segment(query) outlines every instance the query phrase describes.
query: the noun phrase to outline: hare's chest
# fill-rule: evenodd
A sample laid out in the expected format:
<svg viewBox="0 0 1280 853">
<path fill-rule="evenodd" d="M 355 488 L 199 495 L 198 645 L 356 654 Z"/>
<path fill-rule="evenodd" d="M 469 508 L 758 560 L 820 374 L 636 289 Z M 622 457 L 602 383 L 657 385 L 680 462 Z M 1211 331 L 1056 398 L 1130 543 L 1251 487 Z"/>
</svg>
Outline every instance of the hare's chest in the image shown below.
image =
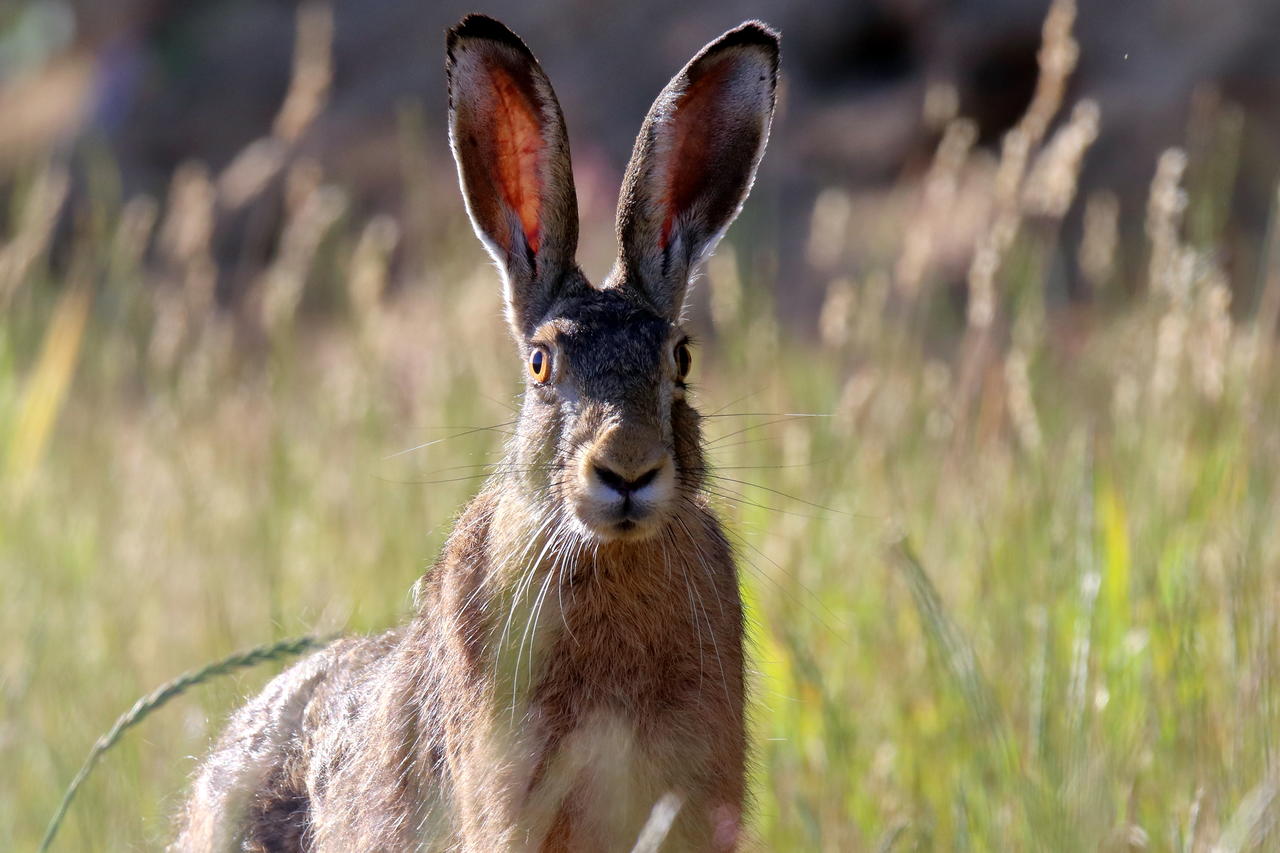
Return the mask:
<svg viewBox="0 0 1280 853">
<path fill-rule="evenodd" d="M 690 739 L 675 731 L 655 731 L 620 712 L 600 709 L 582 716 L 576 724 L 548 746 L 542 772 L 528 804 L 533 812 L 550 818 L 544 849 L 630 849 L 646 828 L 668 829 L 691 795 L 699 795 L 703 784 L 694 768 L 706 767 L 708 743 L 705 739 Z"/>
</svg>

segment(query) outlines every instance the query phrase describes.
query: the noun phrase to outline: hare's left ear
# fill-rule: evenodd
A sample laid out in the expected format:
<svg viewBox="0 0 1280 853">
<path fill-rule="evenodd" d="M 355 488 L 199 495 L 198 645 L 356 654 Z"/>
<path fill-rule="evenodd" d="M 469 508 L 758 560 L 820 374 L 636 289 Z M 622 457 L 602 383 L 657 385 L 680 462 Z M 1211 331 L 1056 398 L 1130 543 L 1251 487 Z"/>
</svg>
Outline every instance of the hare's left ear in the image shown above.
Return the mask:
<svg viewBox="0 0 1280 853">
<path fill-rule="evenodd" d="M 575 269 L 578 216 L 567 135 L 560 107 L 550 82 L 525 44 L 499 21 L 480 15 L 468 15 L 447 34 L 450 139 L 467 208 L 478 236 L 501 267 L 505 278 L 508 318 L 518 339 L 526 338 L 552 304 L 569 271 Z"/>
<path fill-rule="evenodd" d="M 614 283 L 640 291 L 658 312 L 675 320 L 681 314 L 690 275 L 699 261 L 709 255 L 737 214 L 750 189 L 768 137 L 774 107 L 779 55 L 779 34 L 758 21 L 748 21 L 704 47 L 668 85 L 654 103 L 636 141 L 619 200 L 617 223 L 620 255 Z"/>
</svg>

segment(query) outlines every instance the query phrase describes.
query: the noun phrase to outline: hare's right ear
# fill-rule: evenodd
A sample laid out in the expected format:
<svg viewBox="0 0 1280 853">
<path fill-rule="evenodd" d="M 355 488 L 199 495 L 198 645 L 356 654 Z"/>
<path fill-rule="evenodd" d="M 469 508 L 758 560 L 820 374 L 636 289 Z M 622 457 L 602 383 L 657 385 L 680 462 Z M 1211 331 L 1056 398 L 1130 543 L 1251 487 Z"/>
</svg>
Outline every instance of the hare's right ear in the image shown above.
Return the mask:
<svg viewBox="0 0 1280 853">
<path fill-rule="evenodd" d="M 614 283 L 640 291 L 659 313 L 676 320 L 682 312 L 689 277 L 699 261 L 707 256 L 736 216 L 749 191 L 768 136 L 773 113 L 779 57 L 779 34 L 758 21 L 748 21 L 704 47 L 665 88 L 653 105 L 638 136 L 619 199 L 617 223 L 620 255 Z"/>
<path fill-rule="evenodd" d="M 555 299 L 567 272 L 575 268 L 578 216 L 567 135 L 560 108 L 550 82 L 525 44 L 499 21 L 473 13 L 447 33 L 450 139 L 467 208 L 478 236 L 500 266 L 504 276 L 508 318 L 518 338 L 527 337 Z"/>
</svg>

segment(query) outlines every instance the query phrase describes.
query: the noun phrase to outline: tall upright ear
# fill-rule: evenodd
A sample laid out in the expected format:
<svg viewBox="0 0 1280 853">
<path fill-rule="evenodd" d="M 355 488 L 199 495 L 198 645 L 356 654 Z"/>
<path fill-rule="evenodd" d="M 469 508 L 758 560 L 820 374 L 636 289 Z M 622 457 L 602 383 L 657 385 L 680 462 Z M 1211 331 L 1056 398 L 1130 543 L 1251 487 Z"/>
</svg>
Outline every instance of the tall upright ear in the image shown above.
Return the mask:
<svg viewBox="0 0 1280 853">
<path fill-rule="evenodd" d="M 657 97 L 638 136 L 624 180 L 617 216 L 620 257 L 619 281 L 642 292 L 659 312 L 676 320 L 681 313 L 690 276 L 699 261 L 709 255 L 738 212 L 748 194 L 767 141 L 773 113 L 779 57 L 779 35 L 760 21 L 748 21 L 704 47 Z"/>
<path fill-rule="evenodd" d="M 566 272 L 574 268 L 578 231 L 578 215 L 568 140 L 562 113 L 550 82 L 523 41 L 497 20 L 473 13 L 448 32 L 446 69 L 448 78 L 450 140 L 467 209 L 479 238 L 503 270 L 508 319 L 518 337 L 527 336 L 554 300 Z"/>
</svg>

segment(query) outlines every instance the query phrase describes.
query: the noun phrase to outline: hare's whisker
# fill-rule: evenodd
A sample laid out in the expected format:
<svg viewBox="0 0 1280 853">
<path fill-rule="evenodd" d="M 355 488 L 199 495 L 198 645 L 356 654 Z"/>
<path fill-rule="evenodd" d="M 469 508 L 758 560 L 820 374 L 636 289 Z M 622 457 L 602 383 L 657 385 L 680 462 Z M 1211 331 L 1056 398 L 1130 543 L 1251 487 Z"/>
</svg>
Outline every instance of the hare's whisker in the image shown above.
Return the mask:
<svg viewBox="0 0 1280 853">
<path fill-rule="evenodd" d="M 560 576 L 556 582 L 557 602 L 565 630 L 573 642 L 575 646 L 580 645 L 569 623 L 563 597 L 563 591 L 565 584 L 563 576 L 564 571 L 577 563 L 585 546 L 580 537 L 575 540 L 575 552 L 572 560 L 566 560 L 560 568 Z"/>
<path fill-rule="evenodd" d="M 548 570 L 528 616 L 525 629 L 518 650 L 515 670 L 518 674 L 526 640 L 529 642 L 528 682 L 527 687 L 531 692 L 534 688 L 534 656 L 536 641 L 536 627 L 538 623 L 544 599 L 550 586 L 555 579 L 556 573 L 554 569 L 555 563 L 563 554 L 563 550 L 558 547 L 554 558 L 552 567 Z"/>
<path fill-rule="evenodd" d="M 507 421 L 488 425 L 441 424 L 420 426 L 416 428 L 426 431 L 441 431 L 460 432 L 474 430 L 478 431 L 493 430 L 498 430 L 504 427 L 515 426 L 518 422 L 518 418 Z"/>
<path fill-rule="evenodd" d="M 454 471 L 486 468 L 495 469 L 521 468 L 531 470 L 542 466 L 520 466 L 509 463 L 503 458 L 495 461 L 454 465 L 435 468 L 421 473 L 427 476 Z"/>
<path fill-rule="evenodd" d="M 761 503 L 747 499 L 741 493 L 730 491 L 727 486 L 716 489 L 705 485 L 702 490 L 705 494 L 725 500 L 738 505 L 744 505 L 785 515 L 812 520 L 822 520 L 822 516 L 805 513 Z"/>
<path fill-rule="evenodd" d="M 693 594 L 689 577 L 683 561 L 678 561 L 684 582 L 686 597 L 689 606 L 691 619 L 696 633 L 697 645 L 699 660 L 699 693 L 701 693 L 705 671 L 703 645 L 701 626 L 695 607 Z M 670 558 L 667 548 L 668 541 L 678 551 L 677 544 L 674 540 L 674 535 L 671 527 L 665 527 L 662 532 L 662 550 L 664 562 L 668 564 L 668 574 L 670 570 Z"/>
<path fill-rule="evenodd" d="M 785 415 L 774 419 L 766 421 L 762 423 L 750 425 L 717 437 L 707 442 L 707 447 L 716 447 L 724 441 L 735 436 L 748 432 L 812 416 L 808 415 Z"/>
<path fill-rule="evenodd" d="M 816 460 L 812 462 L 764 465 L 708 465 L 689 470 L 703 474 L 720 471 L 751 470 L 772 470 L 791 469 L 812 468 L 827 464 L 830 460 Z"/>
<path fill-rule="evenodd" d="M 520 412 L 519 408 L 504 400 L 478 392 L 477 396 L 487 401 L 492 402 L 506 409 L 518 417 Z"/>
<path fill-rule="evenodd" d="M 728 444 L 720 444 L 714 447 L 707 446 L 707 450 L 718 453 L 730 449 L 775 440 L 770 436 L 762 436 Z"/>
<path fill-rule="evenodd" d="M 769 493 L 838 515 L 849 517 L 853 514 L 839 510 L 798 497 L 779 490 L 756 483 L 707 472 L 705 476 L 710 479 L 737 484 L 749 487 L 758 488 Z"/>
<path fill-rule="evenodd" d="M 504 465 L 500 463 L 484 463 L 475 465 L 463 465 L 426 472 L 427 475 L 453 470 L 462 470 L 474 468 L 491 469 L 454 477 L 430 479 L 406 479 L 392 478 L 377 474 L 371 475 L 379 481 L 398 485 L 430 485 L 445 484 L 485 478 L 493 476 L 499 477 L 519 473 L 531 473 L 550 470 L 550 467 L 537 465 L 528 466 Z"/>
<path fill-rule="evenodd" d="M 523 550 L 512 563 L 520 566 L 517 583 L 511 594 L 511 600 L 504 626 L 493 651 L 495 676 L 500 673 L 506 651 L 506 643 L 519 601 L 534 573 L 537 561 L 524 565 L 524 559 L 544 534 L 548 526 L 557 521 L 554 513 L 549 513 L 542 523 L 529 539 Z M 545 545 L 550 543 L 550 536 L 544 546 L 543 553 L 545 553 Z M 513 686 L 513 704 L 515 699 Z M 512 710 L 514 715 L 514 704 Z"/>
<path fill-rule="evenodd" d="M 531 622 L 534 618 L 548 584 L 555 572 L 548 570 L 540 592 L 536 596 L 529 610 L 524 633 L 517 648 L 517 655 L 513 675 L 513 687 L 512 706 L 513 716 L 517 706 L 519 673 L 525 639 L 528 635 Z M 529 580 L 525 588 L 525 595 L 531 589 L 538 567 L 542 565 L 543 556 L 548 553 L 557 554 L 568 531 L 566 525 L 557 518 L 557 524 L 543 550 L 531 565 L 527 575 Z M 530 665 L 530 683 L 528 687 L 532 688 L 532 679 L 533 673 L 531 660 Z"/>
<path fill-rule="evenodd" d="M 820 418 L 827 418 L 832 416 L 828 413 L 777 412 L 741 412 L 737 413 L 715 413 L 700 416 L 702 420 L 736 417 L 765 417 L 787 419 Z"/>
<path fill-rule="evenodd" d="M 396 479 L 375 475 L 373 476 L 381 482 L 396 485 L 437 485 L 484 479 L 492 475 L 489 471 L 479 473 L 448 478 L 422 480 L 418 479 Z"/>
<path fill-rule="evenodd" d="M 757 576 L 771 584 L 778 592 L 794 601 L 830 635 L 846 646 L 851 645 L 843 634 L 839 632 L 806 604 L 802 598 L 786 588 L 774 577 L 765 571 L 749 557 L 739 552 Z M 838 617 L 829 609 L 818 595 L 792 572 L 784 568 L 742 534 L 727 527 L 726 532 L 738 543 L 750 549 L 757 555 L 772 565 L 776 570 L 802 589 L 831 619 L 838 621 Z"/>
<path fill-rule="evenodd" d="M 764 388 L 759 388 L 732 400 L 712 412 L 711 416 L 717 415 L 729 408 L 753 397 L 765 390 Z"/>
<path fill-rule="evenodd" d="M 714 586 L 714 574 L 708 565 L 701 546 L 698 540 L 688 528 L 682 516 L 675 516 L 676 520 L 694 547 L 699 567 L 710 584 L 709 594 L 714 595 L 715 599 L 720 610 L 720 617 L 724 618 L 723 604 Z M 699 592 L 698 597 L 699 603 L 703 610 L 704 618 L 708 623 L 709 631 L 718 668 L 721 674 L 722 686 L 727 704 L 732 703 L 717 639 L 715 630 L 710 628 L 710 618 L 706 611 L 705 603 Z M 695 593 L 697 588 L 695 584 Z"/>
<path fill-rule="evenodd" d="M 399 451 L 395 452 L 383 457 L 383 461 L 391 459 L 448 441 L 486 431 L 509 435 L 515 434 L 502 428 L 514 425 L 515 421 L 513 420 L 497 424 L 486 426 L 467 428 L 452 435 L 422 443 L 418 445 Z"/>
<path fill-rule="evenodd" d="M 683 530 L 692 545 L 699 560 L 699 567 L 703 569 L 709 580 L 714 581 L 714 576 L 709 570 L 705 555 L 697 537 L 690 531 L 684 519 L 676 515 L 675 520 Z M 723 602 L 719 601 L 719 596 L 715 596 L 719 610 L 720 616 L 724 618 Z"/>
</svg>

